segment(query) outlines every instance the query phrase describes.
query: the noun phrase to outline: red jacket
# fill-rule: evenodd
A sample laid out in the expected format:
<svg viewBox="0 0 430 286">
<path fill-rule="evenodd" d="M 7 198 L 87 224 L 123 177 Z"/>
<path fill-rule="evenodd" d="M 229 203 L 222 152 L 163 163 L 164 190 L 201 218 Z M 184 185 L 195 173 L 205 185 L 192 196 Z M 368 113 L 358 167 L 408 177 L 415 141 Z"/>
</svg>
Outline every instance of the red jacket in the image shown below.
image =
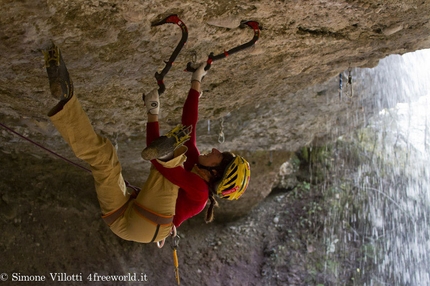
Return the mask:
<svg viewBox="0 0 430 286">
<path fill-rule="evenodd" d="M 196 125 L 198 118 L 198 106 L 200 93 L 191 88 L 183 108 L 182 119 L 182 125 L 187 126 L 192 125 L 192 131 L 190 140 L 183 144 L 189 148 L 186 153 L 187 159 L 183 167 L 167 168 L 162 167 L 155 159 L 151 161 L 155 168 L 166 178 L 174 184 L 180 187 L 176 203 L 176 209 L 173 222 L 176 227 L 180 226 L 182 222 L 198 214 L 205 208 L 209 195 L 209 191 L 207 183 L 201 177 L 196 174 L 191 172 L 192 169 L 198 161 L 198 157 L 200 153 L 196 145 Z M 158 122 L 151 122 L 147 124 L 147 144 L 153 140 L 159 137 L 159 127 Z"/>
</svg>

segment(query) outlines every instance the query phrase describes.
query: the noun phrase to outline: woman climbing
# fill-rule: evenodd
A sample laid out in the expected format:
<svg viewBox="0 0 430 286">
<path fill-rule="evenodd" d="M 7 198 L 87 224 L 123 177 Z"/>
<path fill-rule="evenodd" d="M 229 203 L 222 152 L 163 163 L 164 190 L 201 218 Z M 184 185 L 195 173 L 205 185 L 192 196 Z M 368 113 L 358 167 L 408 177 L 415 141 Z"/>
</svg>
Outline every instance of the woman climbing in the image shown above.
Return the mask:
<svg viewBox="0 0 430 286">
<path fill-rule="evenodd" d="M 183 221 L 196 215 L 204 209 L 209 199 L 210 203 L 206 217 L 207 223 L 213 219 L 213 208 L 216 203 L 215 196 L 231 200 L 238 199 L 246 189 L 250 178 L 249 163 L 241 157 L 228 152 L 222 153 L 214 148 L 209 154 L 201 155 L 196 146 L 196 126 L 198 115 L 198 104 L 201 80 L 206 74 L 203 63 L 192 75 L 191 88 L 183 108 L 182 125 L 190 126 L 189 140 L 172 148 L 173 152 L 160 158 L 150 160 L 152 164 L 149 176 L 138 194 L 131 195 L 127 192 L 116 151 L 109 140 L 95 133 L 74 92 L 74 87 L 58 47 L 54 45 L 44 52 L 51 93 L 53 97 L 59 99 L 59 103 L 48 112 L 48 116 L 62 136 L 70 146 L 77 157 L 85 161 L 90 165 L 103 218 L 115 234 L 124 239 L 144 243 L 161 241 L 168 236 L 173 228 L 180 226 Z M 148 116 L 147 131 L 147 146 L 160 137 L 158 121 L 159 105 L 158 91 L 154 90 L 146 96 L 145 101 Z"/>
</svg>

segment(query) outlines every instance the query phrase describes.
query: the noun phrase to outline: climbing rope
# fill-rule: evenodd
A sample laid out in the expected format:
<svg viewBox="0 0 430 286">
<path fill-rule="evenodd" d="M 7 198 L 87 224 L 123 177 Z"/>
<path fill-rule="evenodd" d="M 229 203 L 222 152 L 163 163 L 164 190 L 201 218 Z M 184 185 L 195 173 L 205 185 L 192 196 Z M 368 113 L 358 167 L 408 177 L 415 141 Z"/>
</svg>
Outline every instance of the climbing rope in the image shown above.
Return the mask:
<svg viewBox="0 0 430 286">
<path fill-rule="evenodd" d="M 1 126 L 8 131 L 31 143 L 40 148 L 67 162 L 68 163 L 81 169 L 87 172 L 92 173 L 91 170 L 83 166 L 68 159 L 36 142 L 29 138 L 15 131 L 2 123 L 0 123 L 0 127 Z M 124 180 L 126 187 L 127 187 L 138 193 L 141 189 L 137 187 L 132 185 L 126 180 Z"/>
</svg>

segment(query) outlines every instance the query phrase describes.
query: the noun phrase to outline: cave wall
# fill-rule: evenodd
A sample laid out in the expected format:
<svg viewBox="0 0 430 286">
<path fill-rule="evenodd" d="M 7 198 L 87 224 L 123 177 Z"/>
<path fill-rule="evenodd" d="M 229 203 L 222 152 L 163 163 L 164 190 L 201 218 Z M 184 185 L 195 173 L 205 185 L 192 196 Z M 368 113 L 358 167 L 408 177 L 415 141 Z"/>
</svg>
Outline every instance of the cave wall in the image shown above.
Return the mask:
<svg viewBox="0 0 430 286">
<path fill-rule="evenodd" d="M 178 123 L 182 105 L 189 87 L 190 74 L 183 71 L 188 61 L 205 61 L 210 52 L 217 54 L 252 39 L 252 30 L 238 28 L 242 19 L 257 20 L 262 26 L 261 37 L 254 47 L 215 63 L 203 81 L 203 95 L 200 101 L 200 120 L 198 124 L 198 144 L 202 152 L 214 147 L 224 150 L 234 150 L 246 156 L 252 164 L 252 177 L 249 189 L 239 204 L 229 206 L 224 202 L 217 211 L 217 218 L 222 221 L 245 214 L 269 194 L 280 168 L 293 152 L 304 146 L 323 144 L 362 125 L 375 110 L 372 95 L 358 92 L 353 98 L 339 98 L 337 74 L 347 70 L 375 66 L 379 60 L 391 54 L 401 54 L 430 47 L 430 3 L 425 1 L 261 1 L 111 1 L 107 0 L 47 1 L 13 1 L 1 0 L 2 16 L 0 20 L 0 121 L 15 130 L 79 163 L 46 117 L 46 113 L 56 101 L 49 96 L 48 83 L 41 51 L 52 40 L 60 47 L 75 84 L 75 91 L 93 124 L 96 131 L 109 138 L 117 146 L 125 177 L 138 186 L 148 174 L 149 164 L 140 159 L 140 152 L 144 146 L 146 117 L 140 95 L 157 87 L 153 73 L 161 70 L 180 38 L 180 29 L 170 24 L 151 28 L 150 23 L 162 13 L 177 13 L 189 29 L 188 41 L 165 80 L 167 89 L 161 99 L 160 125 L 164 132 Z M 2 155 L 1 216 L 5 232 L 0 245 L 10 256 L 12 269 L 23 270 L 23 265 L 13 259 L 13 252 L 32 240 L 40 256 L 53 265 L 61 259 L 66 268 L 75 269 L 83 257 L 77 250 L 90 239 L 99 241 L 92 261 L 89 255 L 85 257 L 87 269 L 102 271 L 99 266 L 111 257 L 101 255 L 113 247 L 118 263 L 110 261 L 106 269 L 120 268 L 125 256 L 132 256 L 130 261 L 141 262 L 140 257 L 133 257 L 133 253 L 143 249 L 112 237 L 100 220 L 91 178 L 86 172 L 71 171 L 69 166 L 3 129 L 0 133 L 0 150 Z M 24 258 L 27 271 L 38 271 L 37 259 L 31 259 L 27 252 L 35 250 L 32 245 L 17 254 Z M 168 252 L 155 267 L 145 263 L 153 277 L 164 278 L 158 271 L 171 264 Z M 56 252 L 49 255 L 49 242 L 55 237 L 69 244 L 66 253 Z M 183 226 L 191 232 L 194 224 L 201 228 L 201 220 Z M 156 252 L 144 246 L 146 256 L 153 256 Z M 217 141 L 222 130 L 225 135 L 225 143 Z M 69 221 L 63 213 L 79 215 Z M 77 231 L 79 238 L 75 244 L 71 236 Z M 32 233 L 32 227 L 41 230 Z"/>
</svg>

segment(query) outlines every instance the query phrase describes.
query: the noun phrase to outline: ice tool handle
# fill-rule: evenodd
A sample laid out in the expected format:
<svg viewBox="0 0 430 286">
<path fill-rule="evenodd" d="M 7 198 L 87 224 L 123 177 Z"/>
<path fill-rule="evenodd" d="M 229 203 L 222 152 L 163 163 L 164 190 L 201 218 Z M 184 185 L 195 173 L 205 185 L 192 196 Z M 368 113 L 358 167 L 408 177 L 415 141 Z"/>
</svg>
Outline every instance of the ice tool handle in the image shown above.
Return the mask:
<svg viewBox="0 0 430 286">
<path fill-rule="evenodd" d="M 182 36 L 180 41 L 173 52 L 168 61 L 165 62 L 165 66 L 161 72 L 161 73 L 156 72 L 155 75 L 156 80 L 159 87 L 158 92 L 160 96 L 165 90 L 165 86 L 163 81 L 165 76 L 169 71 L 173 64 L 173 63 L 183 47 L 186 43 L 188 38 L 188 30 L 185 24 L 179 18 L 176 14 L 173 14 L 160 21 L 151 24 L 152 27 L 162 25 L 168 23 L 172 23 L 177 25 L 181 28 Z"/>
<path fill-rule="evenodd" d="M 220 54 L 216 55 L 212 52 L 209 54 L 205 68 L 206 71 L 210 69 L 211 65 L 214 61 L 222 59 L 227 57 L 228 56 L 248 48 L 253 46 L 258 40 L 260 36 L 260 30 L 262 29 L 257 21 L 242 21 L 240 25 L 240 28 L 251 27 L 254 31 L 254 35 L 252 39 L 248 42 L 233 48 Z M 190 62 L 189 62 L 186 67 L 186 71 L 193 72 L 197 69 L 193 67 L 192 68 L 192 63 Z"/>
</svg>

